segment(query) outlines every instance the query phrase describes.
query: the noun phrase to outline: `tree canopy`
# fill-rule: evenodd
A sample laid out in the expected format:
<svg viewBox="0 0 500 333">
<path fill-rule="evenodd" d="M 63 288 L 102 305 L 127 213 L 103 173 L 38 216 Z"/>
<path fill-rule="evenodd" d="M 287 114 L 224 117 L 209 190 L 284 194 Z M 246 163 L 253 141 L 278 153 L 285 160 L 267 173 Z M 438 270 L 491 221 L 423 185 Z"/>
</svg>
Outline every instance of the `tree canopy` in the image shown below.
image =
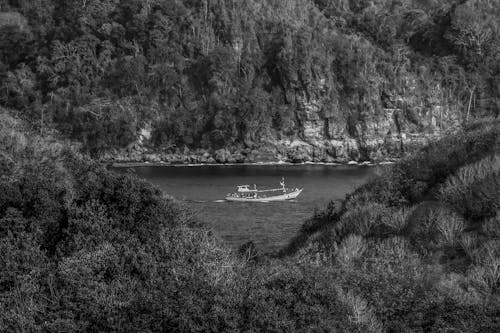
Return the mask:
<svg viewBox="0 0 500 333">
<path fill-rule="evenodd" d="M 411 0 L 367 1 L 288 0 L 284 1 L 187 1 L 159 0 L 148 1 L 60 0 L 4 1 L 0 2 L 2 21 L 0 28 L 0 104 L 21 110 L 37 125 L 42 117 L 45 125 L 53 124 L 68 135 L 85 143 L 90 152 L 125 145 L 134 140 L 137 129 L 146 123 L 153 123 L 155 145 L 212 147 L 242 144 L 251 146 L 262 138 L 280 134 L 300 137 L 303 133 L 304 105 L 313 100 L 327 123 L 355 125 L 382 111 L 386 103 L 383 96 L 405 93 L 410 88 L 409 80 L 422 81 L 414 90 L 415 105 L 429 103 L 429 90 L 438 87 L 442 92 L 440 104 L 455 104 L 469 111 L 468 103 L 473 99 L 473 115 L 498 114 L 500 78 L 499 3 L 491 0 L 447 1 L 415 1 Z M 324 132 L 325 137 L 336 135 Z"/>
</svg>

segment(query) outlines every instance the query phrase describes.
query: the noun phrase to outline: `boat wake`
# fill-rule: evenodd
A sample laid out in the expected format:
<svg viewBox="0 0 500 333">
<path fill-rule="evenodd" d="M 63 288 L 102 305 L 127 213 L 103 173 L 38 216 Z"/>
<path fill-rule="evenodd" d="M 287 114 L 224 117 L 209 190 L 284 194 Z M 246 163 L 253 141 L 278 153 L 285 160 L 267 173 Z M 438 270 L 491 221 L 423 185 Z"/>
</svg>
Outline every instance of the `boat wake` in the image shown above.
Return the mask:
<svg viewBox="0 0 500 333">
<path fill-rule="evenodd" d="M 225 200 L 216 200 L 212 202 L 218 203 L 222 203 L 227 201 Z"/>
</svg>

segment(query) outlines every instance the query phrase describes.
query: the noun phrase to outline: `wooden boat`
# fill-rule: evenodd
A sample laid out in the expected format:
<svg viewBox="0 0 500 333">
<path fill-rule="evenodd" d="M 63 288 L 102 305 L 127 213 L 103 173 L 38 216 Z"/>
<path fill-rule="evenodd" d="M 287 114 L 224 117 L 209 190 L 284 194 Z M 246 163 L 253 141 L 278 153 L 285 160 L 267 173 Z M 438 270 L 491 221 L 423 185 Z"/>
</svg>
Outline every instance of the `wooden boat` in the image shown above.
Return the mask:
<svg viewBox="0 0 500 333">
<path fill-rule="evenodd" d="M 258 190 L 255 184 L 252 189 L 249 185 L 241 185 L 237 186 L 237 192 L 228 194 L 225 199 L 228 201 L 239 202 L 260 202 L 283 201 L 297 198 L 303 190 L 298 188 L 292 189 L 286 188 L 284 180 L 283 178 L 281 182 L 280 181 L 281 188 Z"/>
</svg>

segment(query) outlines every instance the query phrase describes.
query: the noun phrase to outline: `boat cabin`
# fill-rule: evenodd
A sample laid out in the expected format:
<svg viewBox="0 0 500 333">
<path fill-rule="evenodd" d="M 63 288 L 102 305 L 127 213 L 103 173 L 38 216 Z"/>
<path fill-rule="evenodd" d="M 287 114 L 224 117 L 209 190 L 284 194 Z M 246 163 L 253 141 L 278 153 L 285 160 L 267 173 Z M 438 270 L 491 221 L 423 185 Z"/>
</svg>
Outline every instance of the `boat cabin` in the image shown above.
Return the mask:
<svg viewBox="0 0 500 333">
<path fill-rule="evenodd" d="M 250 189 L 250 185 L 241 185 L 237 186 L 238 190 L 237 191 L 241 193 L 241 192 L 245 193 L 243 192 L 255 192 L 257 191 L 256 187 L 255 189 Z"/>
</svg>

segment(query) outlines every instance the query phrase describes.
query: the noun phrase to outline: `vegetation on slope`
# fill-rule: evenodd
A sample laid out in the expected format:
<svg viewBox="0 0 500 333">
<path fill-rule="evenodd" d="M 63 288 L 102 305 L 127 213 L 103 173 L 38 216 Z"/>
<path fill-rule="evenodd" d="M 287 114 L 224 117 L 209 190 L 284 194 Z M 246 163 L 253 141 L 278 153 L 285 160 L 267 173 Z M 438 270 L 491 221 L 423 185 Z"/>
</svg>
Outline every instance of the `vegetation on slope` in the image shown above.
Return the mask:
<svg viewBox="0 0 500 333">
<path fill-rule="evenodd" d="M 211 235 L 198 227 L 182 208 L 151 185 L 128 176 L 116 175 L 50 138 L 43 138 L 24 131 L 20 122 L 2 113 L 0 125 L 1 146 L 0 207 L 0 331 L 48 331 L 52 332 L 87 331 L 135 331 L 158 330 L 162 327 L 179 327 L 188 330 L 189 314 L 175 315 L 179 310 L 188 308 L 189 300 L 182 297 L 178 290 L 191 291 L 183 296 L 195 301 L 190 307 L 192 322 L 203 305 L 203 293 L 224 294 L 217 291 L 221 279 L 233 269 L 231 258 Z"/>
<path fill-rule="evenodd" d="M 251 247 L 238 256 L 227 249 L 183 208 L 150 185 L 131 176 L 114 174 L 51 137 L 31 133 L 26 124 L 1 111 L 0 122 L 0 331 L 172 331 L 201 332 L 240 331 L 439 332 L 443 331 L 492 332 L 500 331 L 499 121 L 472 125 L 461 133 L 426 147 L 349 196 L 338 211 L 333 205 L 307 222 L 282 259 L 256 258 Z M 239 144 L 251 146 L 264 136 L 300 136 L 304 102 L 321 100 L 328 135 L 344 134 L 327 127 L 339 125 L 351 135 L 363 133 L 371 115 L 394 106 L 394 95 L 417 96 L 411 104 L 426 109 L 438 90 L 441 104 L 455 103 L 467 118 L 484 114 L 498 114 L 499 60 L 499 2 L 484 0 L 454 1 L 311 1 L 303 0 L 273 1 L 84 1 L 37 0 L 33 1 L 0 1 L 0 101 L 44 133 L 53 125 L 94 152 L 135 141 L 137 129 L 152 121 L 154 144 L 174 147 L 191 146 L 215 147 Z M 415 111 L 407 107 L 408 118 L 420 127 Z M 408 92 L 407 79 L 416 89 Z"/>
<path fill-rule="evenodd" d="M 365 320 L 358 322 L 349 319 L 353 310 L 344 304 L 358 301 L 351 293 L 331 287 L 329 276 L 335 274 L 319 267 L 283 262 L 256 262 L 251 247 L 239 257 L 221 245 L 213 235 L 191 218 L 188 211 L 150 185 L 129 175 L 116 175 L 50 137 L 41 137 L 28 131 L 22 123 L 2 111 L 0 117 L 0 253 L 0 332 L 100 332 L 117 331 L 140 332 L 207 332 L 336 330 L 343 331 L 363 330 L 368 325 L 379 325 Z"/>
<path fill-rule="evenodd" d="M 295 243 L 295 254 L 275 259 L 258 256 L 251 246 L 236 254 L 226 248 L 182 207 L 150 185 L 131 176 L 114 174 L 50 137 L 41 137 L 29 132 L 21 122 L 2 112 L 0 116 L 0 251 L 0 330 L 65 332 L 88 331 L 128 331 L 237 332 L 241 331 L 418 332 L 464 331 L 471 332 L 496 332 L 500 327 L 498 314 L 500 310 L 499 240 L 500 236 L 498 166 L 499 125 L 494 122 L 468 130 L 456 137 L 445 139 L 396 165 L 387 173 L 350 195 L 339 212 L 331 208 L 305 225 L 301 244 Z"/>
<path fill-rule="evenodd" d="M 499 330 L 500 291 L 500 124 L 497 120 L 471 126 L 463 132 L 430 145 L 418 153 L 403 160 L 384 172 L 377 178 L 348 196 L 339 209 L 332 204 L 305 224 L 302 230 L 285 251 L 299 261 L 317 260 L 321 265 L 339 269 L 340 283 L 354 291 L 373 307 L 373 314 L 391 331 L 445 331 L 450 329 L 462 332 L 493 332 Z"/>
<path fill-rule="evenodd" d="M 252 148 L 266 138 L 302 138 L 306 133 L 305 123 L 309 117 L 318 117 L 325 122 L 320 134 L 327 138 L 350 137 L 363 138 L 369 130 L 371 122 L 387 108 L 403 109 L 402 116 L 419 132 L 425 127 L 420 120 L 434 106 L 440 106 L 440 118 L 466 119 L 487 114 L 498 114 L 500 106 L 500 43 L 499 24 L 500 6 L 497 1 L 485 0 L 421 0 L 361 1 L 339 0 L 192 1 L 160 0 L 148 1 L 62 0 L 11 1 L 0 1 L 0 103 L 4 106 L 21 110 L 21 114 L 40 127 L 55 126 L 68 135 L 81 141 L 89 151 L 96 153 L 110 147 L 123 147 L 135 140 L 137 129 L 151 123 L 153 131 L 152 144 L 182 151 L 184 147 L 218 148 L 239 145 Z M 307 108 L 314 108 L 314 116 L 308 115 Z M 439 126 L 446 127 L 450 123 L 444 120 Z"/>
</svg>

